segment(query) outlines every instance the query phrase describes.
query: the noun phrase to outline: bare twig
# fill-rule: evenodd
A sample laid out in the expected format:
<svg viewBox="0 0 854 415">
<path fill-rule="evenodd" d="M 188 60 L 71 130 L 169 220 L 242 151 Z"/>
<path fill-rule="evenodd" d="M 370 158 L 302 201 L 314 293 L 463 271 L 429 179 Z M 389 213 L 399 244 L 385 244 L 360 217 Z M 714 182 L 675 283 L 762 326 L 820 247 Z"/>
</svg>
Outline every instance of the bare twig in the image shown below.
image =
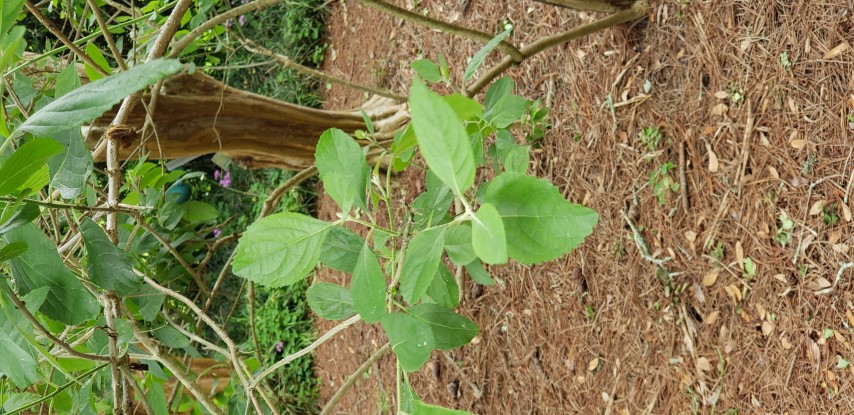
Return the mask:
<svg viewBox="0 0 854 415">
<path fill-rule="evenodd" d="M 122 213 L 138 217 L 141 211 L 148 208 L 119 204 L 113 207 L 103 206 L 92 206 L 74 205 L 56 202 L 52 202 L 30 199 L 24 199 L 18 200 L 17 198 L 2 196 L 0 200 L 6 202 L 32 204 L 49 208 L 57 209 L 95 212 L 118 213 Z"/>
<path fill-rule="evenodd" d="M 157 239 L 173 256 L 191 276 L 198 286 L 199 288 L 204 294 L 209 296 L 211 291 L 208 285 L 194 269 L 172 245 L 161 235 L 154 229 L 143 221 L 139 220 L 138 223 L 141 227 Z"/>
<path fill-rule="evenodd" d="M 621 209 L 620 213 L 622 217 L 626 222 L 632 231 L 633 238 L 640 252 L 643 259 L 656 265 L 660 266 L 671 259 L 670 257 L 665 257 L 660 259 L 654 258 L 651 254 L 643 236 L 629 216 Z"/>
<path fill-rule="evenodd" d="M 26 0 L 25 5 L 26 7 L 31 14 L 60 41 L 82 60 L 92 67 L 97 72 L 105 76 L 109 74 L 106 71 L 98 65 L 66 36 L 61 31 L 56 25 L 56 24 L 45 16 L 34 6 L 30 0 Z"/>
<path fill-rule="evenodd" d="M 91 9 L 101 31 L 119 68 L 123 71 L 127 69 L 124 59 L 115 42 L 104 19 L 98 6 L 95 2 L 95 0 L 87 0 L 90 9 Z"/>
<path fill-rule="evenodd" d="M 362 378 L 363 374 L 381 358 L 391 350 L 390 344 L 386 343 L 371 356 L 354 372 L 350 375 L 344 383 L 329 400 L 321 410 L 320 415 L 328 415 L 337 405 L 343 397 L 355 383 L 358 380 Z"/>
</svg>

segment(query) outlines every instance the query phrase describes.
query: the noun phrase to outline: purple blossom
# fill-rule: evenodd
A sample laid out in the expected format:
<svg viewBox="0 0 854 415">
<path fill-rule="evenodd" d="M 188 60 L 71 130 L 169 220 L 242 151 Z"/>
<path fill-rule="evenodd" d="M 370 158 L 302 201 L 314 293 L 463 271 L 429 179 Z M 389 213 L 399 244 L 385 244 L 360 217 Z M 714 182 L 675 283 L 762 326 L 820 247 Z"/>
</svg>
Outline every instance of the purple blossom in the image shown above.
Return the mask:
<svg viewBox="0 0 854 415">
<path fill-rule="evenodd" d="M 214 178 L 215 180 L 219 180 L 221 176 L 221 173 L 219 169 L 215 169 L 214 174 Z"/>
<path fill-rule="evenodd" d="M 246 21 L 245 15 L 241 15 L 238 20 L 240 25 L 242 26 L 245 25 Z"/>
<path fill-rule="evenodd" d="M 222 232 L 221 229 L 217 229 L 219 228 L 215 229 L 214 230 L 213 232 L 214 238 L 219 238 Z"/>
<path fill-rule="evenodd" d="M 278 354 L 279 354 L 283 353 L 284 343 L 283 341 L 280 341 L 276 344 L 275 349 Z"/>
<path fill-rule="evenodd" d="M 219 184 L 226 188 L 231 186 L 232 182 L 231 178 L 230 173 L 229 171 L 225 171 L 221 178 L 215 177 L 219 180 Z"/>
</svg>

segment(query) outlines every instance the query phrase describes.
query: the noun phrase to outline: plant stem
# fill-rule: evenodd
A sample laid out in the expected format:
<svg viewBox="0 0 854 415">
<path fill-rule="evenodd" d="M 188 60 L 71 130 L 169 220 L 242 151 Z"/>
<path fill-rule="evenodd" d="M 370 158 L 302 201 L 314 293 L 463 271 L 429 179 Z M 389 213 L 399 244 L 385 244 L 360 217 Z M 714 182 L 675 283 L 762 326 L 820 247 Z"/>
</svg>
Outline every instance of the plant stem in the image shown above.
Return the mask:
<svg viewBox="0 0 854 415">
<path fill-rule="evenodd" d="M 391 350 L 390 344 L 386 343 L 371 356 L 354 372 L 349 376 L 345 382 L 330 399 L 323 408 L 320 413 L 320 415 L 328 415 L 337 405 L 342 398 L 363 374 L 377 361 Z"/>
<path fill-rule="evenodd" d="M 377 0 L 359 0 L 361 3 L 385 13 L 402 19 L 409 22 L 447 33 L 463 37 L 485 44 L 492 40 L 493 36 L 486 33 L 445 22 L 415 13 L 409 11 L 383 1 Z M 508 59 L 518 63 L 525 59 L 524 53 L 507 41 L 503 41 L 498 44 L 497 48 L 508 55 Z"/>
<path fill-rule="evenodd" d="M 98 6 L 95 2 L 95 0 L 87 0 L 89 7 L 92 11 L 95 18 L 107 44 L 117 64 L 122 71 L 126 70 L 127 67 L 121 53 L 120 53 Z"/>
<path fill-rule="evenodd" d="M 108 363 L 104 363 L 87 371 L 59 387 L 49 394 L 43 396 L 37 400 L 23 405 L 17 408 L 12 409 L 8 413 L 12 414 L 19 413 L 32 406 L 48 401 L 69 387 L 80 382 L 83 379 L 93 374 L 110 364 Z"/>
<path fill-rule="evenodd" d="M 406 101 L 407 97 L 393 93 L 391 91 L 354 83 L 299 64 L 295 62 L 288 57 L 280 54 L 256 44 L 246 39 L 241 39 L 244 48 L 251 52 L 268 56 L 272 58 L 283 65 L 287 68 L 291 68 L 310 76 L 358 90 L 393 99 L 402 102 Z"/>
<path fill-rule="evenodd" d="M 309 353 L 327 341 L 336 334 L 362 319 L 358 314 L 346 320 L 330 330 L 311 344 L 299 351 L 288 356 L 277 362 L 259 374 L 249 386 L 253 389 L 258 386 L 258 383 L 263 379 L 268 376 L 276 370 L 288 364 L 298 358 Z"/>
<path fill-rule="evenodd" d="M 616 12 L 625 8 L 625 7 L 622 8 L 604 1 L 598 0 L 535 0 L 535 1 L 561 7 L 584 11 L 612 12 Z"/>
<path fill-rule="evenodd" d="M 547 49 L 622 23 L 640 18 L 647 12 L 649 6 L 647 0 L 637 0 L 630 8 L 622 10 L 604 18 L 549 37 L 543 38 L 522 49 L 523 61 Z M 477 94 L 486 86 L 512 66 L 516 65 L 522 61 L 516 62 L 509 58 L 505 59 L 479 78 L 466 92 L 467 96 L 471 97 Z"/>
<path fill-rule="evenodd" d="M 105 76 L 109 74 L 104 69 L 99 66 L 67 37 L 62 33 L 55 23 L 42 14 L 32 3 L 32 2 L 28 0 L 24 3 L 26 7 L 35 18 L 59 40 L 71 50 L 76 55 L 82 60 L 89 65 L 96 71 Z"/>
</svg>

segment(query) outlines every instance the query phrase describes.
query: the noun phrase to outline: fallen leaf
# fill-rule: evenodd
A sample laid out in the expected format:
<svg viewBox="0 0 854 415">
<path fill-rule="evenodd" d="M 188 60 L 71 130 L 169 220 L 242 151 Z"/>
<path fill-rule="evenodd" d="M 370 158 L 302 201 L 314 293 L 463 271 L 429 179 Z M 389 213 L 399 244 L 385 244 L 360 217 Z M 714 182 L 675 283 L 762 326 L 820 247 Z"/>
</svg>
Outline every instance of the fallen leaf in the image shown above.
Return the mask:
<svg viewBox="0 0 854 415">
<path fill-rule="evenodd" d="M 685 238 L 690 242 L 692 242 L 696 241 L 697 233 L 689 230 L 684 233 Z"/>
<path fill-rule="evenodd" d="M 708 168 L 710 172 L 715 173 L 719 171 L 719 161 L 717 156 L 712 149 L 710 145 L 707 142 L 705 145 L 709 159 Z"/>
<path fill-rule="evenodd" d="M 847 43 L 843 42 L 827 52 L 822 59 L 826 60 L 835 58 L 849 49 L 849 45 Z"/>
<path fill-rule="evenodd" d="M 811 339 L 812 338 L 807 337 L 808 348 L 808 355 L 812 361 L 813 365 L 816 370 L 820 367 L 821 355 L 820 350 L 817 343 Z"/>
<path fill-rule="evenodd" d="M 708 273 L 703 277 L 703 281 L 702 282 L 704 286 L 709 287 L 715 284 L 719 276 L 719 271 L 717 270 L 713 270 Z"/>
<path fill-rule="evenodd" d="M 725 104 L 721 103 L 714 106 L 711 112 L 712 115 L 717 116 L 721 116 L 727 113 L 729 107 Z"/>
<path fill-rule="evenodd" d="M 712 326 L 716 322 L 720 315 L 720 311 L 713 311 L 707 315 L 704 321 L 707 326 Z"/>
<path fill-rule="evenodd" d="M 823 277 L 818 277 L 815 281 L 815 283 L 818 288 L 819 289 L 823 289 L 828 288 L 832 286 L 832 284 L 830 281 Z"/>
<path fill-rule="evenodd" d="M 734 285 L 729 285 L 724 288 L 727 293 L 728 293 L 735 303 L 739 303 L 740 302 L 742 298 L 742 294 L 738 286 Z"/>
<path fill-rule="evenodd" d="M 761 320 L 765 320 L 768 315 L 768 314 L 765 308 L 760 304 L 755 304 L 754 308 L 755 307 L 759 316 L 760 321 Z"/>
<path fill-rule="evenodd" d="M 710 372 L 712 369 L 710 362 L 707 358 L 703 357 L 701 357 L 697 359 L 695 366 L 698 373 L 698 374 L 702 375 L 706 373 L 706 372 Z"/>
<path fill-rule="evenodd" d="M 847 309 L 846 312 L 846 317 L 850 326 L 854 327 L 854 314 L 849 310 L 851 309 Z"/>
<path fill-rule="evenodd" d="M 770 175 L 775 179 L 779 179 L 780 177 L 778 171 L 773 166 L 769 166 L 768 169 Z"/>
<path fill-rule="evenodd" d="M 796 139 L 791 141 L 790 140 L 790 145 L 794 148 L 799 150 L 804 148 L 806 145 L 806 140 L 800 139 Z"/>
<path fill-rule="evenodd" d="M 788 338 L 786 336 L 782 336 L 781 339 L 781 346 L 786 350 L 788 350 L 792 348 L 792 345 Z"/>
<path fill-rule="evenodd" d="M 740 49 L 742 52 L 746 52 L 751 47 L 752 43 L 752 38 L 748 37 L 746 37 L 740 44 Z"/>
<path fill-rule="evenodd" d="M 729 97 L 729 93 L 726 91 L 718 91 L 713 95 L 718 99 L 725 99 Z"/>
<path fill-rule="evenodd" d="M 784 284 L 788 284 L 788 280 L 786 276 L 784 274 L 780 273 L 773 276 L 773 278 Z"/>
<path fill-rule="evenodd" d="M 600 359 L 597 357 L 591 360 L 588 364 L 588 371 L 592 372 L 598 368 L 600 363 Z"/>
<path fill-rule="evenodd" d="M 848 204 L 842 204 L 841 207 L 843 212 L 843 216 L 846 222 L 851 222 L 852 218 L 852 213 L 850 209 L 847 205 Z"/>
<path fill-rule="evenodd" d="M 743 247 L 740 241 L 737 241 L 735 246 L 736 258 L 738 264 L 741 270 L 744 271 L 744 252 Z"/>
<path fill-rule="evenodd" d="M 774 327 L 774 323 L 771 322 L 766 320 L 762 322 L 761 328 L 763 335 L 767 337 L 768 336 L 773 332 Z"/>
<path fill-rule="evenodd" d="M 823 200 L 819 200 L 814 203 L 809 211 L 809 215 L 812 216 L 816 216 L 822 213 L 825 205 L 825 203 Z"/>
</svg>

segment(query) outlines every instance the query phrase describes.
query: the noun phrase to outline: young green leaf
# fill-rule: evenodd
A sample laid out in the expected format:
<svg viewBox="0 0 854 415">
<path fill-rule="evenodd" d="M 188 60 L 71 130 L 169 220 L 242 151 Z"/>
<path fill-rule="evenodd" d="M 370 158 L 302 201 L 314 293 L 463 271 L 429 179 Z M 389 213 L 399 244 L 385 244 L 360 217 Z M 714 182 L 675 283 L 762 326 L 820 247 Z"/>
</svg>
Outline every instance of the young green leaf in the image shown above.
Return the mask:
<svg viewBox="0 0 854 415">
<path fill-rule="evenodd" d="M 484 109 L 482 105 L 473 99 L 472 99 L 460 94 L 453 94 L 442 97 L 448 103 L 460 120 L 465 121 L 471 120 L 482 116 Z"/>
<path fill-rule="evenodd" d="M 50 291 L 40 311 L 50 318 L 70 325 L 79 324 L 94 317 L 100 310 L 99 302 L 85 288 L 71 271 L 66 268 L 55 246 L 36 225 L 27 223 L 2 235 L 7 243 L 25 243 L 28 247 L 27 251 L 11 260 L 10 267 L 15 278 L 17 288 L 22 296 L 42 287 L 48 287 Z"/>
<path fill-rule="evenodd" d="M 416 79 L 412 84 L 410 99 L 411 122 L 422 154 L 432 172 L 456 194 L 461 195 L 473 184 L 476 167 L 472 147 L 462 123 L 453 110 L 443 98 L 428 89 L 420 80 Z"/>
<path fill-rule="evenodd" d="M 530 145 L 523 145 L 521 146 L 514 146 L 514 148 L 508 152 L 503 162 L 504 168 L 506 172 L 525 174 L 528 169 L 530 158 L 529 153 L 530 149 Z"/>
<path fill-rule="evenodd" d="M 269 287 L 281 287 L 295 283 L 305 278 L 317 264 L 325 235 L 332 225 L 314 218 L 296 213 L 286 212 L 268 216 L 257 221 L 248 227 L 239 241 L 232 268 L 234 273 L 239 276 Z"/>
<path fill-rule="evenodd" d="M 8 376 L 18 388 L 25 388 L 40 379 L 37 369 L 38 365 L 33 355 L 23 348 L 17 343 L 5 332 L 0 329 L 0 349 L 3 351 L 0 355 L 0 365 L 3 369 L 4 375 Z"/>
<path fill-rule="evenodd" d="M 416 225 L 416 229 L 421 229 L 428 226 L 434 226 L 443 222 L 453 201 L 453 195 L 448 187 L 443 184 L 430 170 L 426 175 L 426 187 L 425 192 L 418 196 L 413 202 L 411 206 L 414 214 L 413 218 Z"/>
<path fill-rule="evenodd" d="M 470 320 L 448 309 L 436 304 L 430 304 L 426 303 L 413 306 L 407 310 L 414 316 L 428 325 L 433 333 L 436 349 L 445 350 L 449 350 L 457 348 L 469 343 L 479 331 L 478 326 Z"/>
<path fill-rule="evenodd" d="M 111 71 L 109 64 L 102 53 L 94 43 L 88 43 L 85 49 L 86 53 L 96 65 L 109 75 Z M 103 78 L 103 75 L 87 63 L 84 63 L 84 69 L 91 82 Z"/>
<path fill-rule="evenodd" d="M 20 210 L 15 211 L 4 223 L 0 224 L 0 235 L 11 230 L 24 225 L 30 223 L 40 215 L 40 210 L 36 205 L 27 203 L 22 206 Z"/>
<path fill-rule="evenodd" d="M 55 77 L 56 85 L 54 89 L 54 98 L 59 98 L 68 93 L 81 86 L 81 83 L 79 75 L 77 71 L 77 66 L 73 64 L 69 64 Z"/>
<path fill-rule="evenodd" d="M 0 247 L 0 263 L 2 263 L 20 255 L 27 250 L 27 244 L 20 242 L 14 242 Z"/>
<path fill-rule="evenodd" d="M 499 129 L 506 128 L 521 118 L 527 112 L 529 105 L 529 101 L 522 97 L 515 95 L 508 95 L 499 99 L 493 106 L 485 111 L 483 118 Z"/>
<path fill-rule="evenodd" d="M 474 251 L 481 260 L 488 264 L 503 264 L 507 262 L 507 243 L 504 226 L 500 214 L 492 204 L 486 203 L 481 205 L 472 221 L 472 244 Z"/>
<path fill-rule="evenodd" d="M 93 170 L 93 161 L 92 156 L 84 141 L 80 128 L 75 127 L 62 131 L 58 131 L 51 137 L 63 146 L 63 151 L 47 160 L 51 178 L 51 186 L 59 190 L 61 196 L 66 199 L 72 199 L 82 194 L 85 188 L 88 179 Z"/>
<path fill-rule="evenodd" d="M 2 15 L 0 18 L 0 40 L 8 33 L 10 29 L 15 23 L 23 8 L 24 0 L 4 0 L 1 6 L 2 8 Z"/>
<path fill-rule="evenodd" d="M 370 173 L 370 168 L 367 163 L 360 147 L 353 138 L 343 131 L 338 129 L 330 129 L 323 133 L 317 145 L 315 155 L 316 165 L 325 190 L 346 214 L 354 205 L 366 210 L 366 190 Z"/>
<path fill-rule="evenodd" d="M 71 128 L 80 127 L 84 122 L 97 118 L 127 96 L 140 90 L 167 76 L 178 73 L 184 66 L 176 60 L 163 60 L 157 59 L 131 68 L 126 71 L 109 76 L 87 84 L 71 92 L 52 102 L 33 114 L 22 124 L 17 128 L 15 134 L 19 135 L 24 131 L 30 132 L 37 136 L 48 137 Z"/>
<path fill-rule="evenodd" d="M 534 264 L 554 259 L 578 246 L 592 231 L 598 220 L 598 215 L 593 210 L 566 201 L 557 188 L 546 180 L 514 173 L 505 173 L 496 177 L 489 185 L 484 198 L 485 202 L 495 206 L 503 221 L 505 230 L 509 256 L 520 263 L 527 264 Z"/>
<path fill-rule="evenodd" d="M 498 102 L 503 98 L 512 94 L 515 84 L 512 78 L 505 76 L 493 83 L 487 91 L 484 100 L 484 106 L 487 111 L 493 110 Z"/>
<path fill-rule="evenodd" d="M 320 317 L 329 320 L 340 320 L 348 318 L 356 313 L 350 291 L 343 287 L 333 284 L 320 282 L 315 284 L 308 288 L 306 295 L 308 303 L 312 310 Z"/>
<path fill-rule="evenodd" d="M 434 347 L 434 339 L 432 330 L 425 322 L 408 314 L 400 313 L 391 313 L 382 318 L 381 324 L 389 339 L 389 343 L 399 362 L 402 369 L 408 372 L 418 371 L 428 359 Z"/>
<path fill-rule="evenodd" d="M 459 289 L 453 275 L 450 272 L 445 266 L 440 265 L 438 273 L 433 279 L 426 292 L 426 294 L 432 302 L 446 308 L 451 309 L 456 308 L 459 303 Z"/>
<path fill-rule="evenodd" d="M 444 241 L 444 247 L 449 259 L 456 265 L 461 266 L 471 262 L 477 258 L 472 245 L 472 228 L 469 223 L 466 222 L 450 226 L 446 230 Z"/>
<path fill-rule="evenodd" d="M 424 403 L 423 401 L 414 401 L 414 410 L 411 415 L 475 415 L 470 412 L 461 410 L 454 410 L 434 405 Z"/>
<path fill-rule="evenodd" d="M 351 274 L 359 259 L 360 252 L 364 243 L 362 239 L 350 229 L 337 226 L 330 229 L 330 231 L 324 242 L 320 258 L 320 262 L 329 267 L 346 273 Z"/>
<path fill-rule="evenodd" d="M 472 57 L 467 66 L 464 73 L 464 81 L 468 81 L 474 74 L 486 58 L 497 46 L 501 42 L 510 35 L 512 28 L 510 28 L 499 34 L 491 40 Z"/>
<path fill-rule="evenodd" d="M 88 255 L 88 270 L 89 278 L 98 286 L 107 290 L 114 291 L 121 297 L 136 292 L 142 284 L 143 278 L 133 271 L 133 261 L 129 253 L 112 244 L 103 229 L 89 218 L 84 218 L 80 224 L 80 230 L 82 234 Z"/>
<path fill-rule="evenodd" d="M 154 331 L 155 336 L 167 347 L 180 349 L 190 345 L 190 340 L 182 333 L 170 325 L 166 325 L 159 328 Z"/>
<path fill-rule="evenodd" d="M 362 320 L 368 323 L 379 321 L 385 314 L 387 285 L 385 277 L 381 269 L 375 254 L 366 241 L 362 248 L 358 262 L 354 270 L 351 285 L 351 293 L 355 310 L 361 315 Z"/>
<path fill-rule="evenodd" d="M 483 265 L 480 260 L 476 260 L 464 266 L 465 270 L 474 281 L 479 284 L 486 286 L 490 286 L 494 285 L 494 281 L 490 275 L 485 269 Z"/>
<path fill-rule="evenodd" d="M 444 228 L 434 228 L 419 233 L 411 239 L 405 253 L 400 280 L 400 291 L 405 301 L 409 304 L 415 304 L 426 291 L 437 272 L 441 258 L 444 241 Z"/>
<path fill-rule="evenodd" d="M 50 157 L 61 152 L 64 148 L 54 140 L 38 138 L 26 142 L 15 151 L 0 167 L 0 195 L 7 195 L 21 189 L 24 184 L 41 168 Z"/>
<path fill-rule="evenodd" d="M 441 75 L 439 69 L 435 63 L 427 59 L 420 59 L 411 63 L 411 67 L 416 73 L 419 76 L 428 82 L 432 83 L 436 83 L 441 79 Z"/>
<path fill-rule="evenodd" d="M 202 223 L 214 221 L 219 217 L 219 213 L 215 207 L 208 203 L 200 201 L 195 201 L 191 200 L 179 205 L 183 208 L 182 218 L 191 225 L 197 225 Z"/>
</svg>

